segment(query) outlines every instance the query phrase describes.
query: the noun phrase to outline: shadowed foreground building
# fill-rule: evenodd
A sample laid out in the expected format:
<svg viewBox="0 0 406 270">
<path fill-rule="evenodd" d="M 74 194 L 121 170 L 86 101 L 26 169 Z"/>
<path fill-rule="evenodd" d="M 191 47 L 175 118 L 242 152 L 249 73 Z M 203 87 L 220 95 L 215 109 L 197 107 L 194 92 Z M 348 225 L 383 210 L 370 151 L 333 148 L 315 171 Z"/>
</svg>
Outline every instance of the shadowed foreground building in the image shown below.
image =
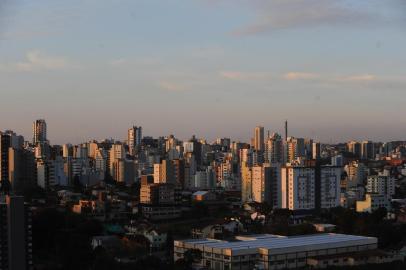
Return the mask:
<svg viewBox="0 0 406 270">
<path fill-rule="evenodd" d="M 32 259 L 31 214 L 28 208 L 24 203 L 24 198 L 19 196 L 6 196 L 5 199 L 0 197 L 0 270 L 33 270 Z"/>
<path fill-rule="evenodd" d="M 185 253 L 189 250 L 199 250 L 201 254 L 201 259 L 196 265 L 196 267 L 205 267 L 208 269 L 225 270 L 240 269 L 294 269 L 309 266 L 316 268 L 324 268 L 328 266 L 342 266 L 357 265 L 369 263 L 377 263 L 390 262 L 396 260 L 402 260 L 403 258 L 396 255 L 386 253 L 377 249 L 378 243 L 377 238 L 350 235 L 336 234 L 321 234 L 290 237 L 265 234 L 266 235 L 237 236 L 234 241 L 226 241 L 211 239 L 195 239 L 176 241 L 174 243 L 174 261 L 184 258 Z"/>
</svg>

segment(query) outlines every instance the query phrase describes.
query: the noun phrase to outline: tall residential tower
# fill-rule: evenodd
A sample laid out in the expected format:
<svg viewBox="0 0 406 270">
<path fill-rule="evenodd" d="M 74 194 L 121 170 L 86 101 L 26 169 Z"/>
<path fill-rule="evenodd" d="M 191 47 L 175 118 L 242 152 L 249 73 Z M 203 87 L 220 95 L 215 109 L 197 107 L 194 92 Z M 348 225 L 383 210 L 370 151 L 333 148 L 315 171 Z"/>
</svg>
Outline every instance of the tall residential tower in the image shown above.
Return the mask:
<svg viewBox="0 0 406 270">
<path fill-rule="evenodd" d="M 136 147 L 140 145 L 141 144 L 142 136 L 142 127 L 132 126 L 128 131 L 127 144 L 128 142 L 129 151 L 130 155 L 134 155 Z"/>
<path fill-rule="evenodd" d="M 46 123 L 44 119 L 38 119 L 40 120 L 36 120 L 33 124 L 33 144 L 36 145 L 39 143 L 43 143 L 47 142 L 47 127 Z"/>
<path fill-rule="evenodd" d="M 264 127 L 260 126 L 257 126 L 255 129 L 254 146 L 255 150 L 259 151 L 263 151 L 264 149 Z"/>
</svg>

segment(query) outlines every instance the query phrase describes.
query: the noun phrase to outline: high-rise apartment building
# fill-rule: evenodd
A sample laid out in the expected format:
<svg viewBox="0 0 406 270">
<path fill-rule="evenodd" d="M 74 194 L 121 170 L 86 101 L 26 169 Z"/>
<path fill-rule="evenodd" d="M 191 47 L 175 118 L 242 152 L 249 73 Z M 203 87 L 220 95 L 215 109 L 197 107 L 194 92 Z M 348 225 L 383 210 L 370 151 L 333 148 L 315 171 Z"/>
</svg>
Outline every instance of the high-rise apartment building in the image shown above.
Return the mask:
<svg viewBox="0 0 406 270">
<path fill-rule="evenodd" d="M 62 147 L 63 154 L 63 158 L 65 158 L 72 157 L 73 155 L 73 146 L 70 144 L 64 144 Z"/>
<path fill-rule="evenodd" d="M 107 151 L 101 148 L 100 148 L 96 150 L 95 157 L 95 169 L 105 175 L 105 174 L 107 170 Z"/>
<path fill-rule="evenodd" d="M 216 187 L 215 174 L 215 173 L 212 167 L 208 166 L 205 171 L 196 171 L 196 173 L 194 176 L 193 188 L 196 189 L 213 189 Z"/>
<path fill-rule="evenodd" d="M 178 146 L 179 142 L 178 139 L 175 138 L 174 135 L 170 135 L 166 140 L 165 144 L 165 148 L 166 152 L 171 151 L 169 150 L 174 149 Z"/>
<path fill-rule="evenodd" d="M 20 148 L 14 148 L 10 147 L 8 155 L 8 179 L 10 183 L 11 190 L 15 192 L 19 192 L 27 188 L 34 187 L 36 184 L 36 176 L 35 178 L 36 166 L 33 152 Z"/>
<path fill-rule="evenodd" d="M 161 163 L 155 164 L 154 165 L 154 183 L 165 183 L 176 184 L 175 181 L 175 176 L 174 165 L 171 161 L 167 160 L 162 160 Z"/>
<path fill-rule="evenodd" d="M 250 167 L 247 163 L 243 161 L 241 165 L 241 198 L 243 203 L 252 201 L 252 167 Z"/>
<path fill-rule="evenodd" d="M 313 142 L 312 145 L 312 158 L 316 160 L 320 159 L 321 155 L 321 146 L 319 142 Z"/>
<path fill-rule="evenodd" d="M 281 186 L 282 208 L 286 208 L 292 210 L 306 210 L 315 209 L 316 205 L 315 196 L 315 190 L 316 180 L 315 169 L 310 167 L 296 166 L 288 166 L 282 167 L 281 176 Z"/>
<path fill-rule="evenodd" d="M 183 159 L 174 159 L 172 160 L 171 160 L 173 167 L 174 176 L 175 184 L 176 186 L 181 187 L 183 188 L 185 185 L 185 163 Z"/>
<path fill-rule="evenodd" d="M 0 132 L 0 155 L 1 153 L 0 160 L 0 183 L 3 188 L 5 184 L 5 183 L 9 181 L 9 149 L 11 146 L 11 138 L 10 134 L 8 134 Z"/>
<path fill-rule="evenodd" d="M 258 151 L 264 151 L 264 127 L 260 126 L 257 126 L 254 131 L 254 149 Z"/>
<path fill-rule="evenodd" d="M 6 196 L 4 201 L 1 197 L 0 200 L 0 269 L 9 270 L 29 270 L 33 269 L 32 254 L 32 243 L 31 220 L 31 214 L 29 208 L 24 203 L 24 198 L 19 196 Z"/>
<path fill-rule="evenodd" d="M 10 184 L 10 174 L 13 178 L 13 180 L 16 180 L 16 174 L 21 173 L 20 176 L 23 176 L 26 172 L 28 175 L 29 171 L 25 171 L 23 172 L 15 170 L 16 162 L 24 160 L 28 162 L 29 160 L 27 156 L 29 155 L 28 151 L 23 150 L 24 137 L 16 135 L 13 131 L 8 130 L 4 132 L 0 132 L 0 187 L 6 191 L 11 188 Z M 20 167 L 24 168 L 25 161 L 24 163 L 19 163 Z M 11 171 L 10 170 L 10 165 L 12 166 Z M 18 180 L 22 179 L 18 176 Z M 13 159 L 10 161 L 10 157 Z M 26 156 L 27 158 L 22 159 Z"/>
<path fill-rule="evenodd" d="M 47 141 L 47 127 L 46 123 L 44 119 L 38 119 L 40 120 L 36 120 L 33 124 L 33 144 L 35 145 L 39 143 L 46 143 Z"/>
<path fill-rule="evenodd" d="M 330 208 L 340 206 L 340 184 L 342 169 L 341 167 L 325 166 L 320 166 L 316 164 L 316 166 L 290 166 L 282 167 L 281 176 L 281 185 L 282 207 L 292 210 L 308 210 Z"/>
<path fill-rule="evenodd" d="M 300 138 L 288 137 L 288 139 L 286 143 L 286 148 L 287 152 L 286 161 L 287 162 L 289 163 L 294 161 L 295 160 L 300 157 L 305 157 L 305 140 L 302 138 Z"/>
<path fill-rule="evenodd" d="M 272 178 L 271 169 L 270 167 L 260 166 L 257 165 L 252 167 L 252 199 L 254 202 L 263 203 L 270 203 L 271 201 L 271 184 Z"/>
<path fill-rule="evenodd" d="M 267 139 L 265 146 L 265 162 L 268 162 L 273 164 L 278 163 L 283 163 L 283 140 L 282 138 L 279 134 L 275 133 L 272 136 Z"/>
<path fill-rule="evenodd" d="M 124 183 L 129 185 L 133 183 L 134 183 L 135 177 L 135 165 L 133 161 L 132 160 L 120 159 L 116 159 L 114 163 L 113 162 L 114 175 L 112 175 L 114 180 L 119 183 Z"/>
<path fill-rule="evenodd" d="M 197 138 L 193 135 L 191 139 L 187 142 L 184 142 L 183 145 L 184 151 L 184 155 L 187 155 L 187 153 L 192 153 L 194 156 L 196 163 L 197 166 L 201 166 L 202 162 L 202 144 L 201 142 L 197 140 Z"/>
<path fill-rule="evenodd" d="M 242 202 L 250 202 L 267 203 L 275 208 L 280 207 L 280 164 L 273 164 L 265 163 L 260 165 L 256 165 L 250 166 L 246 163 L 242 161 L 241 170 L 241 194 Z"/>
<path fill-rule="evenodd" d="M 313 157 L 313 140 L 311 139 L 306 138 L 305 140 L 304 138 L 304 157 L 306 157 L 308 159 L 312 159 Z"/>
<path fill-rule="evenodd" d="M 363 141 L 361 144 L 361 158 L 367 160 L 371 160 L 375 158 L 375 150 L 374 143 L 371 141 Z"/>
<path fill-rule="evenodd" d="M 373 193 L 386 196 L 387 198 L 391 198 L 395 193 L 395 178 L 390 176 L 388 173 L 388 175 L 382 174 L 384 173 L 380 173 L 377 175 L 368 176 L 367 180 L 366 191 L 369 193 Z"/>
<path fill-rule="evenodd" d="M 345 166 L 344 169 L 347 175 L 346 182 L 345 186 L 348 188 L 353 187 L 355 187 L 359 185 L 363 185 L 367 177 L 367 168 L 365 164 L 359 162 L 353 161 Z"/>
<path fill-rule="evenodd" d="M 357 157 L 360 158 L 361 156 L 361 144 L 359 142 L 353 141 L 351 141 L 347 143 L 347 150 L 352 153 Z"/>
<path fill-rule="evenodd" d="M 117 143 L 112 145 L 110 150 L 109 151 L 109 165 L 108 163 L 109 168 L 109 172 L 111 176 L 113 176 L 115 175 L 114 166 L 113 166 L 116 161 L 120 159 L 124 159 L 125 157 L 125 153 L 124 146 L 121 144 Z"/>
<path fill-rule="evenodd" d="M 135 153 L 136 147 L 140 145 L 141 144 L 142 136 L 142 127 L 133 126 L 128 130 L 127 139 L 129 150 L 130 155 L 134 155 Z"/>
<path fill-rule="evenodd" d="M 326 166 L 322 166 L 316 169 L 316 189 L 315 193 L 316 197 L 316 208 L 327 209 L 337 207 L 340 205 L 340 199 L 341 187 L 340 185 L 341 181 L 342 167 Z"/>
</svg>

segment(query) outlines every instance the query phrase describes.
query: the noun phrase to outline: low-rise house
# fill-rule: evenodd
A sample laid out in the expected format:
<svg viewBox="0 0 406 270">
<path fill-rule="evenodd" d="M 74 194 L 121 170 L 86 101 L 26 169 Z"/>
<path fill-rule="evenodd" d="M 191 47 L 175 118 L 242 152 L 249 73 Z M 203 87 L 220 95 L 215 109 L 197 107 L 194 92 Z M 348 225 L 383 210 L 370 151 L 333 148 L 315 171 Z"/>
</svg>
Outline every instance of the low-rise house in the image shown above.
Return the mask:
<svg viewBox="0 0 406 270">
<path fill-rule="evenodd" d="M 198 191 L 192 194 L 192 199 L 195 201 L 212 201 L 216 200 L 216 194 L 210 191 Z"/>
<path fill-rule="evenodd" d="M 107 250 L 113 250 L 120 247 L 121 243 L 119 238 L 116 236 L 94 236 L 91 241 L 91 245 L 93 250 L 97 248 L 97 247 L 101 247 Z"/>
<path fill-rule="evenodd" d="M 157 220 L 174 219 L 181 217 L 182 212 L 181 209 L 177 206 L 159 206 L 149 205 L 146 205 L 142 206 L 142 212 L 143 216 L 149 219 L 153 220 Z"/>
<path fill-rule="evenodd" d="M 148 225 L 144 224 L 136 224 L 132 225 L 124 226 L 127 231 L 127 235 L 141 235 L 145 237 L 149 242 L 150 250 L 155 251 L 160 250 L 166 247 L 167 241 L 167 233 L 160 232 L 160 231 Z"/>
<path fill-rule="evenodd" d="M 105 204 L 99 201 L 93 200 L 80 200 L 79 203 L 74 205 L 72 209 L 73 212 L 78 214 L 82 214 L 92 218 L 97 219 L 103 221 L 105 220 L 105 216 L 106 212 Z"/>
<path fill-rule="evenodd" d="M 231 236 L 244 232 L 244 227 L 242 223 L 238 220 L 237 219 L 233 219 L 220 224 L 216 224 L 204 226 L 200 228 L 198 228 L 192 229 L 192 237 L 195 238 L 201 238 L 199 239 L 205 238 L 222 239 L 228 237 L 226 236 Z"/>
</svg>

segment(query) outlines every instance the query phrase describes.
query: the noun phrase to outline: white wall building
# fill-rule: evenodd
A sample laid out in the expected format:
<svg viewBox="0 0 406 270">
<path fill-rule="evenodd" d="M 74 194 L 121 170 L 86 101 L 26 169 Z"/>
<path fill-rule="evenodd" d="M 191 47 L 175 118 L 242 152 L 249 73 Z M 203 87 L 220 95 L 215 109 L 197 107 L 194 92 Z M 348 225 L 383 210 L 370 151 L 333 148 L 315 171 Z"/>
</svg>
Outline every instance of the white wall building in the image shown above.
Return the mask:
<svg viewBox="0 0 406 270">
<path fill-rule="evenodd" d="M 340 206 L 340 196 L 341 198 L 340 191 L 341 191 L 340 184 L 342 171 L 342 167 L 324 166 L 320 168 L 320 207 L 323 209 L 327 209 Z"/>
<path fill-rule="evenodd" d="M 382 195 L 384 195 L 390 198 L 395 194 L 395 178 L 392 177 L 388 175 L 384 175 L 380 173 L 379 175 L 375 175 L 367 177 L 367 184 L 366 188 L 368 193 L 376 193 Z"/>
<path fill-rule="evenodd" d="M 281 172 L 281 191 L 282 203 L 281 207 L 286 208 L 292 210 L 298 210 L 315 209 L 316 205 L 315 198 L 315 172 L 314 168 L 308 167 L 290 166 L 282 167 Z"/>
<path fill-rule="evenodd" d="M 348 254 L 356 254 L 360 252 L 377 249 L 377 238 L 360 236 L 337 234 L 319 234 L 315 235 L 310 235 L 291 237 L 269 235 L 237 236 L 235 241 L 230 242 L 226 241 L 211 239 L 194 239 L 179 241 L 174 241 L 174 261 L 184 258 L 185 252 L 189 250 L 200 250 L 202 255 L 201 261 L 197 263 L 199 267 L 207 269 L 230 270 L 237 269 L 241 270 L 258 269 L 296 269 L 306 267 L 311 259 L 327 256 L 339 258 Z"/>
</svg>

